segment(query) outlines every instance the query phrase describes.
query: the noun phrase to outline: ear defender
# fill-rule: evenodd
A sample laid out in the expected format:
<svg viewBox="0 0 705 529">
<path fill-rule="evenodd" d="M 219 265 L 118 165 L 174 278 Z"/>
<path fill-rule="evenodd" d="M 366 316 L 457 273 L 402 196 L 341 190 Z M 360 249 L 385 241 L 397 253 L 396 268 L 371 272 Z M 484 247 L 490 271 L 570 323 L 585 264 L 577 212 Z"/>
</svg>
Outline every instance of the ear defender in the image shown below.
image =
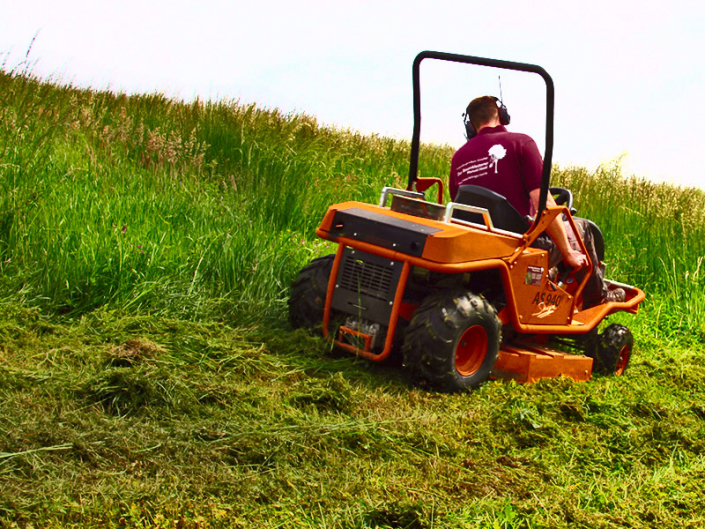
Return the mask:
<svg viewBox="0 0 705 529">
<path fill-rule="evenodd" d="M 494 97 L 495 103 L 497 104 L 499 121 L 501 125 L 509 125 L 511 118 L 506 107 L 498 97 Z M 462 114 L 466 139 L 469 140 L 476 136 L 477 132 L 469 117 L 469 105 L 465 113 Z"/>
<path fill-rule="evenodd" d="M 495 99 L 498 109 L 499 120 L 501 125 L 506 125 L 510 124 L 511 117 L 508 112 L 507 108 L 500 99 L 495 97 Z"/>
<path fill-rule="evenodd" d="M 466 139 L 469 140 L 476 136 L 477 134 L 476 130 L 471 121 L 467 112 L 462 114 L 466 133 Z"/>
</svg>

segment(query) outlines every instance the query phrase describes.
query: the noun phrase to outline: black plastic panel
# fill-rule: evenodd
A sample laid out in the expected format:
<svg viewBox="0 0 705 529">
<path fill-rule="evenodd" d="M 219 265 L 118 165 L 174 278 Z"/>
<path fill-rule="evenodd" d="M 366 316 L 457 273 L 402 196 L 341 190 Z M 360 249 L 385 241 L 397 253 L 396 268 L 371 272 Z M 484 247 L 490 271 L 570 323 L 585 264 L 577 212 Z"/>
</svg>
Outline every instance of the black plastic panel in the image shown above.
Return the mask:
<svg viewBox="0 0 705 529">
<path fill-rule="evenodd" d="M 385 248 L 396 250 L 409 255 L 420 257 L 423 252 L 427 236 L 441 231 L 440 229 L 431 227 L 359 208 L 336 211 L 330 233 L 335 238 L 342 236 L 372 244 Z"/>
<path fill-rule="evenodd" d="M 366 320 L 388 325 L 391 314 L 393 302 L 403 266 L 403 261 L 394 261 L 346 247 L 343 253 L 338 271 L 334 293 L 331 303 L 332 308 L 343 313 L 355 315 Z"/>
</svg>

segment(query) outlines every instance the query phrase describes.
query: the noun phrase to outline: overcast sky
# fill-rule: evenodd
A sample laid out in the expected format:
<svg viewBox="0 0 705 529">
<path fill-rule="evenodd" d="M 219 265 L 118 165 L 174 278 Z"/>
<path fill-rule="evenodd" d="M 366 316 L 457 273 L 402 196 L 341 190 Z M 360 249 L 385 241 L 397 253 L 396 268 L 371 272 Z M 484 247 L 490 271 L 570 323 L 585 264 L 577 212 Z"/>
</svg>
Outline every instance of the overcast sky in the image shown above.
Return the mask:
<svg viewBox="0 0 705 529">
<path fill-rule="evenodd" d="M 58 76 L 74 84 L 130 92 L 162 92 L 180 98 L 233 99 L 315 116 L 320 123 L 410 140 L 413 124 L 411 80 L 412 59 L 422 50 L 434 50 L 538 64 L 548 71 L 556 85 L 555 161 L 562 165 L 594 166 L 625 154 L 625 171 L 641 176 L 705 188 L 705 175 L 702 170 L 705 73 L 705 0 L 673 2 L 602 0 L 587 2 L 547 1 L 408 0 L 337 2 L 325 1 L 123 0 L 0 0 L 0 53 L 9 68 L 22 60 L 35 34 L 31 56 L 36 74 Z M 422 66 L 422 141 L 460 145 L 464 142 L 461 115 L 469 100 L 478 95 L 499 95 L 499 73 L 504 100 L 513 118 L 509 129 L 532 134 L 543 151 L 544 123 L 544 84 L 538 75 L 500 72 L 492 69 L 425 61 Z"/>
</svg>

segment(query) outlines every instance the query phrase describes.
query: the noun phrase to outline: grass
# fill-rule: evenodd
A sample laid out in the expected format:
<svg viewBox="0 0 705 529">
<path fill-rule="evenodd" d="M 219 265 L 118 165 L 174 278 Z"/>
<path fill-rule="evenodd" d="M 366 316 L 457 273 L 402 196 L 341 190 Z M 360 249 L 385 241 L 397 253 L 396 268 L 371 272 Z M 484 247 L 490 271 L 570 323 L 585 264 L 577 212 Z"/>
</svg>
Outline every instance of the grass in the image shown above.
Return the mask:
<svg viewBox="0 0 705 529">
<path fill-rule="evenodd" d="M 611 164 L 598 168 L 593 174 L 581 169 L 557 170 L 553 181 L 572 190 L 581 215 L 594 220 L 604 233 L 607 252 L 607 276 L 639 286 L 649 294 L 646 304 L 653 314 L 650 326 L 658 329 L 662 336 L 696 341 L 701 344 L 705 339 L 705 278 L 701 270 L 705 248 L 705 192 L 699 189 L 675 187 L 671 185 L 654 183 L 642 178 L 622 176 L 618 159 Z"/>
<path fill-rule="evenodd" d="M 30 75 L 4 72 L 0 77 L 2 180 L 0 184 L 0 259 L 7 289 L 52 312 L 79 314 L 106 304 L 166 311 L 185 306 L 194 314 L 190 300 L 218 298 L 265 307 L 276 304 L 311 250 L 291 243 L 294 239 L 310 243 L 317 223 L 329 204 L 344 199 L 376 199 L 383 179 L 399 180 L 408 167 L 404 142 L 317 127 L 314 119 L 225 102 L 185 104 L 155 96 L 127 96 L 44 85 Z M 444 156 L 443 150 L 426 148 L 425 157 L 437 165 Z M 313 183 L 316 193 L 304 192 Z"/>
<path fill-rule="evenodd" d="M 258 328 L 242 329 L 217 324 L 96 311 L 69 325 L 51 323 L 37 313 L 5 305 L 0 376 L 4 409 L 0 422 L 4 441 L 0 458 L 0 517 L 11 527 L 404 527 L 699 527 L 702 523 L 704 398 L 705 372 L 697 355 L 678 348 L 641 347 L 628 377 L 617 380 L 605 376 L 583 385 L 559 378 L 527 386 L 493 381 L 472 394 L 439 395 L 412 388 L 400 370 L 347 357 L 331 358 L 325 341 L 302 332 L 284 334 Z"/>
<path fill-rule="evenodd" d="M 703 193 L 622 176 L 618 163 L 589 172 L 579 168 L 556 168 L 553 182 L 573 189 L 579 213 L 602 226 L 608 249 L 608 276 L 644 288 L 648 297 L 639 315 L 610 318 L 631 327 L 638 344 L 628 376 L 577 384 L 560 378 L 527 386 L 492 381 L 471 394 L 440 395 L 411 387 L 402 368 L 332 355 L 323 339 L 287 327 L 287 288 L 300 268 L 314 257 L 334 251 L 312 233 L 330 203 L 352 199 L 376 202 L 382 185 L 405 186 L 409 143 L 321 126 L 312 118 L 230 101 L 185 103 L 154 95 L 125 96 L 41 81 L 25 70 L 0 72 L 0 403 L 0 527 L 114 527 L 551 528 L 702 527 L 705 466 L 702 346 L 705 336 L 705 282 L 702 271 L 705 200 Z M 420 168 L 424 176 L 446 175 L 451 153 L 448 147 L 425 145 Z"/>
</svg>

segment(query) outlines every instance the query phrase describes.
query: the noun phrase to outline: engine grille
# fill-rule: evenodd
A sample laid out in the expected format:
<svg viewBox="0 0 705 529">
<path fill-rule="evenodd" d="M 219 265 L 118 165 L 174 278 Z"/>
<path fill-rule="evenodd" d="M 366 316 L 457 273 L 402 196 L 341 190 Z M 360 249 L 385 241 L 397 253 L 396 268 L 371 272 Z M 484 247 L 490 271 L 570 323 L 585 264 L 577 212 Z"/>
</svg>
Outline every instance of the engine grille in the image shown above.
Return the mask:
<svg viewBox="0 0 705 529">
<path fill-rule="evenodd" d="M 332 309 L 342 313 L 352 315 L 370 322 L 376 322 L 386 326 L 391 316 L 393 302 L 398 286 L 404 262 L 391 260 L 355 249 L 346 246 L 343 253 L 336 278 L 336 286 L 331 303 Z"/>
<path fill-rule="evenodd" d="M 389 297 L 393 276 L 393 268 L 348 256 L 344 263 L 342 273 L 340 277 L 339 286 L 347 290 L 386 301 Z"/>
</svg>

